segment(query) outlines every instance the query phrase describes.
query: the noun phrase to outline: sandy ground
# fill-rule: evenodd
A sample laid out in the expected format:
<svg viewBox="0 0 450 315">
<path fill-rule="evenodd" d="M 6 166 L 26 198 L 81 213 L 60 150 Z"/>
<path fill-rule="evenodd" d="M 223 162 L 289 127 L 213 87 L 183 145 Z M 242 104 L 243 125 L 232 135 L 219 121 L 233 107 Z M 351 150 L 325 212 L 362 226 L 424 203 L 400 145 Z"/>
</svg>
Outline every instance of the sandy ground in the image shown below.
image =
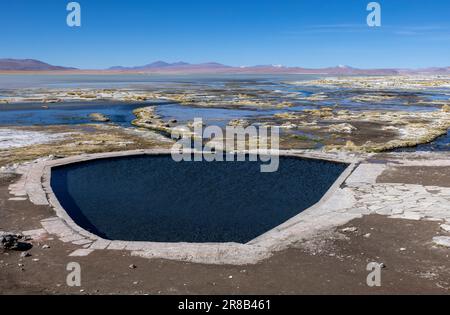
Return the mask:
<svg viewBox="0 0 450 315">
<path fill-rule="evenodd" d="M 245 266 L 215 266 L 160 260 L 150 260 L 130 256 L 129 252 L 113 251 L 97 251 L 86 257 L 78 258 L 67 257 L 75 249 L 74 245 L 63 243 L 47 235 L 40 239 L 33 240 L 33 247 L 30 251 L 31 257 L 21 258 L 19 252 L 0 252 L 0 294 L 199 294 L 408 294 L 448 294 L 450 290 L 450 250 L 433 246 L 430 239 L 442 233 L 437 222 L 396 220 L 376 215 L 356 219 L 344 227 L 357 227 L 356 232 L 341 232 L 343 226 L 320 237 L 278 253 L 257 265 Z M 0 230 L 12 230 L 21 231 L 41 228 L 39 220 L 52 216 L 52 209 L 45 206 L 36 206 L 27 201 L 8 201 L 8 185 L 16 179 L 12 177 L 0 179 Z M 386 267 L 382 271 L 382 286 L 378 288 L 369 288 L 366 283 L 368 262 L 384 263 Z M 68 262 L 79 262 L 82 269 L 82 288 L 69 288 L 66 284 Z M 398 175 L 390 174 L 389 180 L 416 181 L 429 171 L 411 168 L 408 172 L 400 171 Z M 42 245 L 50 245 L 49 249 L 42 249 Z M 387 175 L 380 179 L 387 180 Z M 131 269 L 133 263 L 137 268 Z"/>
</svg>

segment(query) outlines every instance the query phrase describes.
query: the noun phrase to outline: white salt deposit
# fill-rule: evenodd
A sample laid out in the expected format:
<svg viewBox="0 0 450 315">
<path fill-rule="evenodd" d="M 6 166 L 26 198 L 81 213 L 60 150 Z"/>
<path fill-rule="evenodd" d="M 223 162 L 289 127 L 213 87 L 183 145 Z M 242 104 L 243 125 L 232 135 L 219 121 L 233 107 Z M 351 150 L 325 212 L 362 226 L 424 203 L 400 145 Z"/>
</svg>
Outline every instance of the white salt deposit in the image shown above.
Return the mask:
<svg viewBox="0 0 450 315">
<path fill-rule="evenodd" d="M 60 140 L 69 134 L 65 133 L 55 134 L 33 131 L 28 131 L 9 129 L 0 129 L 0 150 L 3 150 L 17 148 L 38 144 L 48 143 L 53 141 Z"/>
</svg>

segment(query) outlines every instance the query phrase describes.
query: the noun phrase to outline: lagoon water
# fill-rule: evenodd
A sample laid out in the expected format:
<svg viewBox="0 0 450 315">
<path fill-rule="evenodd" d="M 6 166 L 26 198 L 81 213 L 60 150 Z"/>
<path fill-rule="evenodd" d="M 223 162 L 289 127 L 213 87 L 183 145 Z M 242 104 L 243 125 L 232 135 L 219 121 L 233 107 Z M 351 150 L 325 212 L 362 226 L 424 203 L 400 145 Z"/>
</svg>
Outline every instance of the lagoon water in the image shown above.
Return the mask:
<svg viewBox="0 0 450 315">
<path fill-rule="evenodd" d="M 85 229 L 102 237 L 113 240 L 167 242 L 230 242 L 245 243 L 283 223 L 319 201 L 346 168 L 345 164 L 288 157 L 281 157 L 279 171 L 272 173 L 260 173 L 260 162 L 174 162 L 170 155 L 164 156 L 138 156 L 90 161 L 56 168 L 52 170 L 51 186 L 61 204 L 76 223 Z"/>
<path fill-rule="evenodd" d="M 133 103 L 127 104 L 123 103 L 111 102 L 84 103 L 80 102 L 53 104 L 47 104 L 48 108 L 43 109 L 41 104 L 36 103 L 28 104 L 0 104 L 0 126 L 33 126 L 85 124 L 94 123 L 88 116 L 93 113 L 101 113 L 105 115 L 109 118 L 111 123 L 125 127 L 132 127 L 131 122 L 136 118 L 132 111 L 136 109 L 147 106 L 157 106 L 156 113 L 165 119 L 175 119 L 181 123 L 187 123 L 194 120 L 194 118 L 202 118 L 205 123 L 222 126 L 226 126 L 229 121 L 233 119 L 243 119 L 253 117 L 269 117 L 274 114 L 289 111 L 301 110 L 311 108 L 305 106 L 300 109 L 298 108 L 263 110 L 237 109 L 207 108 L 199 108 L 191 107 L 169 102 L 148 101 L 144 103 Z"/>
<path fill-rule="evenodd" d="M 0 104 L 0 125 L 9 126 L 37 126 L 60 125 L 69 125 L 93 123 L 89 116 L 90 114 L 99 112 L 109 117 L 112 123 L 123 126 L 129 127 L 132 120 L 136 118 L 133 114 L 133 110 L 142 106 L 142 104 L 116 104 L 112 103 L 94 104 L 72 103 L 48 104 L 48 109 L 43 109 L 41 104 L 15 104 L 14 105 Z"/>
<path fill-rule="evenodd" d="M 440 110 L 440 106 L 432 102 L 436 100 L 445 100 L 449 98 L 450 92 L 446 90 L 406 91 L 391 91 L 395 97 L 382 101 L 358 102 L 353 99 L 367 93 L 357 89 L 291 85 L 285 82 L 297 82 L 320 78 L 320 76 L 306 75 L 156 75 L 130 74 L 123 75 L 0 75 L 0 98 L 10 96 L 20 96 L 23 91 L 49 91 L 53 89 L 114 88 L 133 89 L 147 91 L 159 91 L 165 93 L 181 93 L 188 92 L 207 97 L 206 91 L 219 93 L 222 106 L 216 104 L 213 108 L 189 106 L 167 101 L 157 101 L 141 103 L 99 102 L 83 102 L 48 104 L 49 109 L 42 109 L 42 103 L 28 104 L 0 104 L 0 126 L 64 125 L 92 123 L 89 114 L 99 112 L 110 117 L 111 123 L 126 127 L 131 127 L 131 121 L 135 118 L 132 112 L 136 108 L 146 106 L 156 106 L 156 112 L 165 120 L 174 119 L 182 124 L 191 121 L 195 118 L 203 118 L 204 123 L 225 126 L 231 119 L 262 118 L 269 117 L 277 113 L 302 111 L 308 109 L 328 106 L 355 111 L 377 110 L 388 111 L 421 111 Z M 233 98 L 240 93 L 248 93 L 274 104 L 284 101 L 292 102 L 294 106 L 286 108 L 249 106 L 231 107 L 226 105 L 233 104 Z M 438 139 L 431 144 L 418 147 L 417 150 L 432 151 L 450 151 L 450 139 L 448 135 Z M 317 93 L 326 93 L 326 98 L 313 101 L 304 98 Z"/>
</svg>

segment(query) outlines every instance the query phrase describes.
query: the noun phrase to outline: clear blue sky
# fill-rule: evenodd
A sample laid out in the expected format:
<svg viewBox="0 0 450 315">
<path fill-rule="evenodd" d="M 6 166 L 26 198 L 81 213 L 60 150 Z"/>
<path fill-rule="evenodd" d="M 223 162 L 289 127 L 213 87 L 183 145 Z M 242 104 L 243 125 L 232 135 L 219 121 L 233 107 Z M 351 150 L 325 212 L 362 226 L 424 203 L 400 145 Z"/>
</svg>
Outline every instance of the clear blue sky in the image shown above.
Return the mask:
<svg viewBox="0 0 450 315">
<path fill-rule="evenodd" d="M 66 6 L 69 0 L 1 0 L 0 5 L 0 58 L 34 58 L 58 65 L 86 68 L 103 68 L 115 65 L 141 65 L 157 60 L 190 62 L 195 63 L 213 61 L 234 65 L 282 64 L 288 66 L 322 67 L 342 64 L 365 68 L 386 67 L 409 67 L 450 66 L 450 0 L 382 0 L 382 27 L 377 29 L 369 28 L 366 24 L 368 0 L 151 0 L 80 0 L 82 11 L 82 27 L 78 29 L 69 28 L 66 24 Z"/>
</svg>

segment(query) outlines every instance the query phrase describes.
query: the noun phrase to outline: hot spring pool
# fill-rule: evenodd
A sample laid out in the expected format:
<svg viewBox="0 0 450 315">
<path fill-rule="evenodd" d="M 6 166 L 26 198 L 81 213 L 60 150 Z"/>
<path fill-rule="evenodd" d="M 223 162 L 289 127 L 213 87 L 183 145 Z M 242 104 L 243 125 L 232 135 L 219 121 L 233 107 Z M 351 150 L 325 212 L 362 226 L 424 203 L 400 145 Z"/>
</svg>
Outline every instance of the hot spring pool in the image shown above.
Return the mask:
<svg viewBox="0 0 450 315">
<path fill-rule="evenodd" d="M 52 168 L 51 179 L 51 187 L 61 205 L 78 225 L 88 231 L 104 238 L 112 240 L 162 242 L 193 242 L 198 243 L 227 242 L 246 243 L 285 222 L 316 203 L 320 200 L 346 168 L 347 164 L 293 157 L 280 157 L 279 171 L 272 173 L 260 173 L 260 162 L 174 162 L 170 155 L 142 155 L 94 160 Z"/>
</svg>

